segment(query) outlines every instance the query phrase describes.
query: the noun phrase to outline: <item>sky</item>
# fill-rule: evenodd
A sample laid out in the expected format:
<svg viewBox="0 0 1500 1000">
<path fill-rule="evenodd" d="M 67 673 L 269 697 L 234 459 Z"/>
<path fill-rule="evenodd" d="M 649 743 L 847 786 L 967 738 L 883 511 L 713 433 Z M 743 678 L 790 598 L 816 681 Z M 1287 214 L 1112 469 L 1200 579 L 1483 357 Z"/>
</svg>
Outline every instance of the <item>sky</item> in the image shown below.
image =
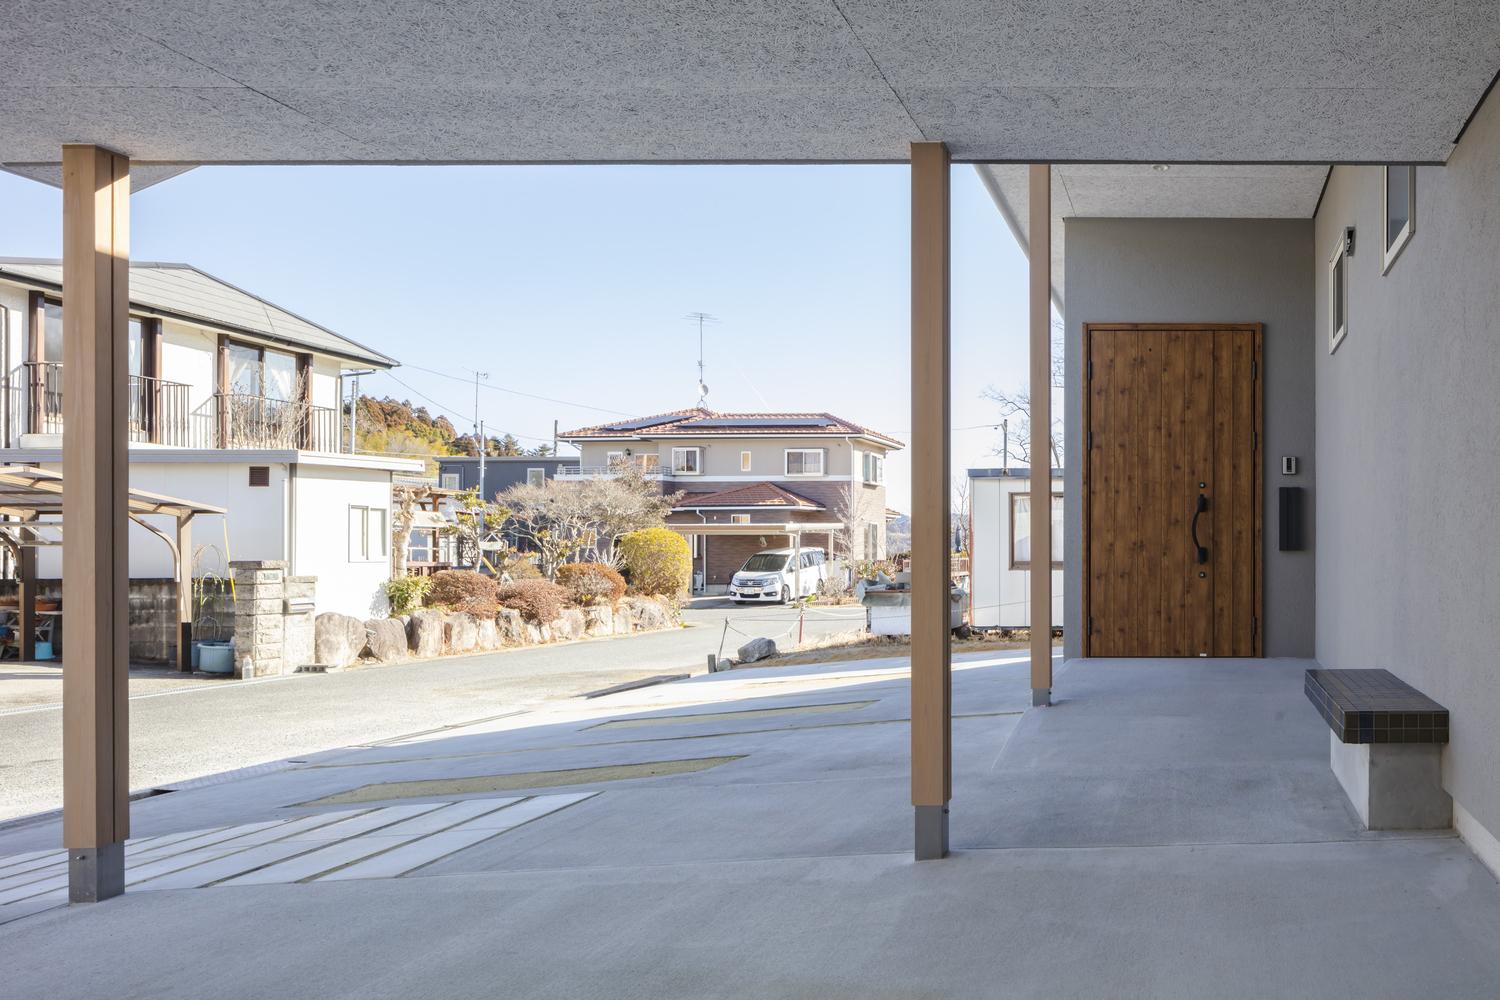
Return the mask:
<svg viewBox="0 0 1500 1000">
<path fill-rule="evenodd" d="M 528 447 L 551 441 L 554 419 L 563 430 L 696 404 L 698 336 L 689 312 L 711 313 L 703 347 L 710 409 L 830 412 L 905 440 L 909 437 L 909 174 L 903 166 L 789 166 L 201 167 L 132 196 L 131 251 L 133 259 L 187 262 L 402 362 L 402 368 L 363 379 L 362 392 L 411 400 L 469 430 L 476 410 L 472 371 L 485 371 L 478 406 L 487 434 L 513 433 Z M 1026 378 L 1027 287 L 1025 258 L 971 167 L 953 167 L 952 230 L 953 470 L 998 464 L 998 410 L 980 396 L 986 385 L 1020 389 Z M 61 194 L 54 188 L 0 172 L 0 256 L 58 257 L 61 253 Z M 910 456 L 903 449 L 886 462 L 890 506 L 909 510 Z"/>
</svg>

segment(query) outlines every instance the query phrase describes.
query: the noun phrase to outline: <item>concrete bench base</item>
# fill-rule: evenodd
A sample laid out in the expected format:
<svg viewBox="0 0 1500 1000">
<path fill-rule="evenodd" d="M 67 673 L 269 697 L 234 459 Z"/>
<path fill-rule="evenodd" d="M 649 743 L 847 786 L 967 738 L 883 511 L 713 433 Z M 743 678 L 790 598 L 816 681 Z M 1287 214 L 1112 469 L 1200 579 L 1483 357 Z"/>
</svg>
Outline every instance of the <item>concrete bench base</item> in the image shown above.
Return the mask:
<svg viewBox="0 0 1500 1000">
<path fill-rule="evenodd" d="M 1330 732 L 1330 762 L 1332 770 L 1367 828 L 1374 830 L 1426 830 L 1447 829 L 1452 826 L 1452 799 L 1442 788 L 1441 759 L 1442 743 L 1346 743 Z"/>
</svg>

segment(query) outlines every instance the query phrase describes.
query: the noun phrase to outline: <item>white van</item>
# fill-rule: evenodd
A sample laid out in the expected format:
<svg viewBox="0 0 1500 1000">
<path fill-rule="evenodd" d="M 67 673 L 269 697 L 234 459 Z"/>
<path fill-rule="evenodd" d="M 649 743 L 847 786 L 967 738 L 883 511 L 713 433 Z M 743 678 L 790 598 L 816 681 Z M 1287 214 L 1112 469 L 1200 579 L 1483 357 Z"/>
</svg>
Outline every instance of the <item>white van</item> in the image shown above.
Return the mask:
<svg viewBox="0 0 1500 1000">
<path fill-rule="evenodd" d="M 729 596 L 735 603 L 754 602 L 775 602 L 786 603 L 793 599 L 816 594 L 828 571 L 827 558 L 824 550 L 817 548 L 802 548 L 798 559 L 796 550 L 785 548 L 761 551 L 752 556 L 733 577 L 728 589 Z"/>
</svg>

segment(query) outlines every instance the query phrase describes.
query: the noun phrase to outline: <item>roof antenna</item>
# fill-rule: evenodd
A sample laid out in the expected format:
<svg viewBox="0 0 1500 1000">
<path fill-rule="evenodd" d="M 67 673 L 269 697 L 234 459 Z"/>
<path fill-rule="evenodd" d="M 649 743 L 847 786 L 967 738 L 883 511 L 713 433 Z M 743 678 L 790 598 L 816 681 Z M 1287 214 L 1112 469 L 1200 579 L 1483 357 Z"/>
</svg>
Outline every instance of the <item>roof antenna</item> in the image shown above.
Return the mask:
<svg viewBox="0 0 1500 1000">
<path fill-rule="evenodd" d="M 700 408 L 704 406 L 709 390 L 705 382 L 704 363 L 704 323 L 719 323 L 718 319 L 712 315 L 705 312 L 698 311 L 687 314 L 686 319 L 697 322 L 699 340 L 698 379 L 699 398 L 696 405 Z"/>
</svg>

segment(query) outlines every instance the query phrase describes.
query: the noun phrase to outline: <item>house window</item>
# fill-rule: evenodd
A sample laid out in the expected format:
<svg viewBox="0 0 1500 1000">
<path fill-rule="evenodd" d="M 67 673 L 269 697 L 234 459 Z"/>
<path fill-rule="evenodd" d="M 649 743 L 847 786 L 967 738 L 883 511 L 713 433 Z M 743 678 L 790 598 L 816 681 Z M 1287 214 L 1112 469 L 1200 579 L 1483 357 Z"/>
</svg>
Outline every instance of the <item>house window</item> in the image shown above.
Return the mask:
<svg viewBox="0 0 1500 1000">
<path fill-rule="evenodd" d="M 609 451 L 606 457 L 606 467 L 611 468 L 618 466 L 624 463 L 624 451 Z"/>
<path fill-rule="evenodd" d="M 864 557 L 866 561 L 875 561 L 879 559 L 879 526 L 873 523 L 865 524 L 863 533 L 864 537 Z"/>
<path fill-rule="evenodd" d="M 388 548 L 387 513 L 386 509 L 351 504 L 349 509 L 349 562 L 378 562 L 387 558 Z"/>
<path fill-rule="evenodd" d="M 230 394 L 284 401 L 297 398 L 297 356 L 293 354 L 228 340 L 225 346 L 228 385 L 223 391 Z"/>
<path fill-rule="evenodd" d="M 730 524 L 747 525 L 751 523 L 751 518 L 749 514 L 742 513 L 738 514 L 730 514 Z"/>
<path fill-rule="evenodd" d="M 1348 332 L 1348 268 L 1346 252 L 1347 243 L 1341 234 L 1337 247 L 1329 261 L 1329 281 L 1328 288 L 1329 310 L 1329 350 L 1330 354 L 1336 350 Z"/>
<path fill-rule="evenodd" d="M 545 468 L 532 467 L 527 469 L 527 484 L 531 486 L 544 486 L 546 479 Z"/>
<path fill-rule="evenodd" d="M 445 489 L 457 490 L 461 488 L 461 474 L 457 473 L 442 473 L 440 477 L 440 488 Z"/>
<path fill-rule="evenodd" d="M 824 472 L 824 453 L 822 449 L 788 449 L 785 453 L 785 475 L 790 476 L 821 476 Z"/>
<path fill-rule="evenodd" d="M 1387 166 L 1384 172 L 1384 191 L 1385 221 L 1382 274 L 1387 273 L 1413 234 L 1415 225 L 1416 171 L 1415 166 Z"/>
<path fill-rule="evenodd" d="M 740 452 L 740 472 L 752 472 L 752 451 L 745 450 Z"/>
<path fill-rule="evenodd" d="M 34 348 L 34 359 L 46 363 L 61 363 L 63 359 L 63 324 L 61 303 L 50 299 L 44 301 L 42 309 L 43 315 L 42 341 L 39 352 Z"/>
<path fill-rule="evenodd" d="M 425 564 L 434 562 L 436 554 L 436 529 L 413 529 L 410 533 L 407 551 L 407 560 L 409 564 Z"/>
<path fill-rule="evenodd" d="M 884 480 L 884 473 L 883 469 L 884 461 L 883 456 L 865 451 L 862 455 L 863 475 L 863 482 L 870 484 L 881 484 Z"/>
<path fill-rule="evenodd" d="M 1011 493 L 1011 554 L 1010 565 L 1012 569 L 1030 569 L 1031 563 L 1030 514 L 1030 495 L 1025 493 Z M 1051 504 L 1051 561 L 1053 569 L 1061 569 L 1063 565 L 1063 494 L 1053 493 Z"/>
<path fill-rule="evenodd" d="M 701 474 L 701 447 L 673 447 L 672 452 L 672 471 L 674 475 L 694 475 Z"/>
</svg>

